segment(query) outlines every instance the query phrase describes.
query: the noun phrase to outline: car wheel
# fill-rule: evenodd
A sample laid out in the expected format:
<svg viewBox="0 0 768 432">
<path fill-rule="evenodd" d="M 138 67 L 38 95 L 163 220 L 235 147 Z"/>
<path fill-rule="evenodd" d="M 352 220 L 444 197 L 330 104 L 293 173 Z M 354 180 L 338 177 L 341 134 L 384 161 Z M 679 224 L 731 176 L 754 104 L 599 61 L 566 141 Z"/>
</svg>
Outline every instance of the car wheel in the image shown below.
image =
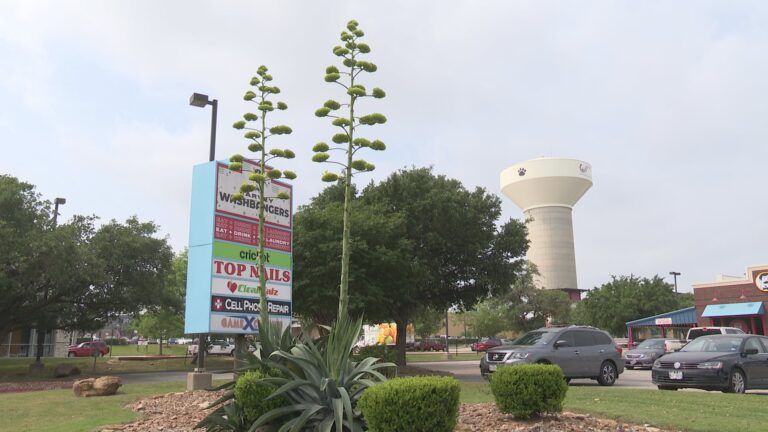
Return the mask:
<svg viewBox="0 0 768 432">
<path fill-rule="evenodd" d="M 616 368 L 612 362 L 608 361 L 604 361 L 600 368 L 600 374 L 597 378 L 598 383 L 603 386 L 612 386 L 615 382 L 617 378 L 617 372 Z"/>
<path fill-rule="evenodd" d="M 569 384 L 571 382 L 571 378 L 567 378 L 566 376 L 565 380 L 566 384 Z"/>
<path fill-rule="evenodd" d="M 743 372 L 738 369 L 734 369 L 730 375 L 728 389 L 724 392 L 731 393 L 744 393 L 746 390 L 746 380 Z"/>
<path fill-rule="evenodd" d="M 73 352 L 69 352 L 68 355 L 68 357 L 76 357 L 76 354 Z"/>
<path fill-rule="evenodd" d="M 658 386 L 657 386 L 659 390 L 674 391 L 678 390 L 676 389 L 678 388 L 666 386 L 660 385 Z"/>
</svg>

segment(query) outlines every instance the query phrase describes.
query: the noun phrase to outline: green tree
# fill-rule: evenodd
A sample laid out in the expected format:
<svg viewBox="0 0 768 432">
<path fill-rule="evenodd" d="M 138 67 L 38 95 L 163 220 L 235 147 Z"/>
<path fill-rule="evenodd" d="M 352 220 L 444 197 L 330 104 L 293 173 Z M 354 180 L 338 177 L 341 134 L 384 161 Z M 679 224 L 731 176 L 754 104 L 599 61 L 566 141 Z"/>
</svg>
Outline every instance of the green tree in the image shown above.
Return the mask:
<svg viewBox="0 0 768 432">
<path fill-rule="evenodd" d="M 243 115 L 243 119 L 232 124 L 235 129 L 248 131 L 243 135 L 249 140 L 248 150 L 254 153 L 257 170 L 251 173 L 248 181 L 241 185 L 240 193 L 233 196 L 234 201 L 243 200 L 246 195 L 256 192 L 255 198 L 258 202 L 259 210 L 258 228 L 259 232 L 258 247 L 260 318 L 259 331 L 264 332 L 269 331 L 269 318 L 266 291 L 266 275 L 265 234 L 264 223 L 265 213 L 264 208 L 266 199 L 279 199 L 284 200 L 290 198 L 287 193 L 281 192 L 274 196 L 267 196 L 271 181 L 283 178 L 292 180 L 297 177 L 293 171 L 275 169 L 266 164 L 276 158 L 290 159 L 295 158 L 295 153 L 288 149 L 268 148 L 267 141 L 271 136 L 287 135 L 292 133 L 292 129 L 285 125 L 268 126 L 267 117 L 274 109 L 287 110 L 287 103 L 280 101 L 273 103 L 269 98 L 280 93 L 280 88 L 269 84 L 273 78 L 268 72 L 267 67 L 262 65 L 257 70 L 257 76 L 251 77 L 250 84 L 256 91 L 250 90 L 245 93 L 244 100 L 257 104 L 258 115 L 249 111 Z M 242 171 L 245 157 L 237 153 L 230 158 L 229 170 Z"/>
<path fill-rule="evenodd" d="M 180 299 L 167 289 L 169 273 L 172 266 L 173 252 L 166 239 L 156 238 L 158 226 L 152 222 L 141 222 L 134 216 L 121 223 L 114 220 L 101 226 L 88 241 L 89 262 L 92 267 L 91 279 L 88 286 L 81 287 L 80 295 L 72 301 L 64 314 L 60 315 L 60 324 L 62 328 L 93 329 L 101 327 L 109 318 L 124 314 L 136 315 L 145 310 L 157 307 L 171 307 L 177 306 Z"/>
<path fill-rule="evenodd" d="M 398 327 L 398 364 L 405 364 L 405 326 L 412 316 L 426 306 L 443 311 L 454 306 L 461 310 L 470 310 L 481 299 L 506 293 L 524 264 L 523 256 L 529 247 L 523 222 L 512 219 L 497 228 L 496 224 L 501 213 L 500 199 L 481 188 L 469 191 L 458 181 L 433 174 L 430 167 L 398 171 L 378 185 L 371 185 L 363 191 L 363 199 L 383 206 L 391 214 L 400 214 L 405 222 L 405 236 L 410 242 L 410 249 L 403 257 L 402 269 L 395 275 L 390 275 L 390 287 L 387 299 L 380 307 L 389 314 Z"/>
<path fill-rule="evenodd" d="M 164 310 L 152 311 L 147 312 L 137 317 L 134 321 L 132 325 L 141 335 L 151 338 L 159 340 L 159 354 L 163 356 L 163 341 L 170 337 L 182 334 L 184 325 L 182 316 L 176 311 L 169 309 Z"/>
<path fill-rule="evenodd" d="M 353 314 L 363 314 L 368 322 L 393 321 L 397 323 L 398 364 L 405 364 L 405 327 L 426 308 L 443 311 L 455 306 L 461 309 L 471 309 L 476 302 L 490 295 L 498 295 L 509 289 L 522 265 L 527 245 L 524 225 L 514 219 L 496 228 L 496 222 L 500 214 L 500 200 L 480 188 L 469 192 L 457 181 L 433 175 L 430 168 L 396 172 L 379 185 L 370 184 L 360 196 L 352 200 L 355 231 L 351 237 L 350 246 L 355 254 L 355 265 L 350 273 L 349 311 Z M 329 272 L 338 270 L 338 235 L 330 224 L 341 211 L 339 185 L 334 185 L 296 213 L 295 281 L 296 311 L 300 314 L 317 314 L 332 307 L 331 300 L 339 300 L 330 291 L 332 280 Z"/>
<path fill-rule="evenodd" d="M 509 292 L 500 300 L 506 312 L 506 319 L 510 329 L 523 332 L 543 327 L 549 319 L 554 324 L 561 324 L 568 323 L 570 319 L 572 304 L 567 294 L 562 291 L 538 288 L 534 285 L 533 277 L 537 272 L 536 266 L 528 262 Z"/>
<path fill-rule="evenodd" d="M 510 328 L 506 309 L 503 303 L 497 299 L 486 299 L 476 305 L 474 310 L 466 312 L 467 316 L 467 327 L 471 330 L 471 334 L 480 337 L 494 337 L 499 333 Z"/>
<path fill-rule="evenodd" d="M 612 280 L 595 289 L 588 292 L 586 298 L 577 304 L 574 317 L 578 323 L 592 325 L 605 329 L 615 336 L 621 336 L 626 335 L 626 322 L 694 305 L 692 295 L 679 295 L 674 293 L 673 286 L 657 275 L 651 278 L 642 278 L 632 275 L 627 276 L 612 276 Z"/>
<path fill-rule="evenodd" d="M 20 181 L 12 176 L 0 175 L 0 266 L 0 337 L 13 329 L 36 327 L 40 329 L 54 328 L 65 309 L 86 290 L 94 272 L 87 244 L 94 232 L 93 225 L 94 217 L 75 217 L 67 223 L 60 223 L 54 231 L 51 202 L 43 200 L 32 185 Z"/>
<path fill-rule="evenodd" d="M 324 142 L 317 143 L 313 148 L 314 154 L 312 160 L 316 162 L 337 164 L 342 167 L 341 176 L 327 171 L 322 175 L 322 181 L 335 182 L 341 178 L 344 186 L 344 196 L 341 265 L 339 293 L 338 316 L 346 315 L 348 311 L 349 295 L 348 296 L 351 228 L 352 182 L 353 172 L 369 172 L 375 169 L 374 165 L 364 160 L 355 158 L 357 152 L 364 148 L 381 151 L 387 147 L 379 140 L 371 141 L 356 134 L 358 128 L 364 125 L 369 126 L 386 123 L 386 117 L 379 113 L 361 115 L 356 113 L 356 104 L 359 99 L 371 97 L 376 98 L 385 98 L 385 92 L 379 88 L 373 88 L 369 94 L 365 87 L 359 83 L 358 77 L 362 72 L 373 73 L 378 69 L 375 64 L 360 58 L 371 51 L 369 45 L 360 41 L 365 34 L 358 26 L 357 21 L 352 20 L 347 23 L 347 31 L 341 32 L 341 40 L 345 45 L 334 47 L 333 54 L 342 58 L 343 70 L 333 65 L 326 68 L 325 82 L 336 84 L 344 88 L 349 101 L 345 104 L 331 99 L 315 112 L 315 116 L 333 118 L 331 124 L 339 128 L 341 132 L 334 135 L 332 139 L 334 146 L 330 146 Z M 342 150 L 345 156 L 341 162 L 330 160 L 329 150 Z"/>
<path fill-rule="evenodd" d="M 334 184 L 325 189 L 307 205 L 300 207 L 295 216 L 294 225 L 294 307 L 297 314 L 303 317 L 311 318 L 318 323 L 330 325 L 336 317 L 336 307 L 339 301 L 338 278 L 341 266 L 341 232 L 334 227 L 344 211 L 344 185 Z M 360 317 L 363 313 L 367 322 L 380 322 L 389 321 L 391 317 L 376 305 L 386 302 L 393 282 L 390 277 L 398 274 L 408 263 L 409 240 L 405 238 L 405 220 L 399 215 L 387 214 L 386 210 L 376 205 L 371 205 L 359 199 L 353 187 L 350 220 L 356 228 L 350 235 L 350 249 L 355 258 L 355 265 L 349 269 L 349 285 L 351 293 L 349 301 L 349 313 Z"/>
<path fill-rule="evenodd" d="M 32 186 L 9 176 L 0 176 L 0 253 L 0 335 L 14 329 L 34 327 L 43 329 L 52 328 L 87 330 L 99 329 L 108 318 L 127 313 L 134 314 L 151 307 L 167 304 L 172 301 L 165 291 L 172 252 L 165 239 L 154 238 L 157 228 L 152 222 L 144 223 L 133 217 L 123 224 L 113 221 L 95 230 L 95 217 L 75 216 L 53 229 L 51 203 L 41 199 Z"/>
<path fill-rule="evenodd" d="M 415 314 L 412 320 L 416 334 L 423 339 L 427 338 L 437 333 L 441 328 L 445 329 L 445 311 L 438 310 L 431 308 L 423 308 L 425 309 Z"/>
</svg>

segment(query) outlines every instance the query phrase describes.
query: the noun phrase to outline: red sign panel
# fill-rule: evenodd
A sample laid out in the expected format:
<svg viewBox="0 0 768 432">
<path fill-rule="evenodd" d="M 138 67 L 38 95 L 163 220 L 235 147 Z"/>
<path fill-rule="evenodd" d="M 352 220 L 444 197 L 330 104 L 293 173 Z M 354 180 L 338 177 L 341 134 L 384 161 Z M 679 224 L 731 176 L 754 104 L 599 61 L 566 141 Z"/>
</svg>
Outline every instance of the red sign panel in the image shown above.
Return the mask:
<svg viewBox="0 0 768 432">
<path fill-rule="evenodd" d="M 215 217 L 215 226 L 214 235 L 216 239 L 235 242 L 248 245 L 258 246 L 258 223 L 248 222 L 217 214 Z M 273 227 L 264 225 L 266 238 L 265 247 L 276 250 L 287 252 L 291 253 L 291 232 Z"/>
</svg>

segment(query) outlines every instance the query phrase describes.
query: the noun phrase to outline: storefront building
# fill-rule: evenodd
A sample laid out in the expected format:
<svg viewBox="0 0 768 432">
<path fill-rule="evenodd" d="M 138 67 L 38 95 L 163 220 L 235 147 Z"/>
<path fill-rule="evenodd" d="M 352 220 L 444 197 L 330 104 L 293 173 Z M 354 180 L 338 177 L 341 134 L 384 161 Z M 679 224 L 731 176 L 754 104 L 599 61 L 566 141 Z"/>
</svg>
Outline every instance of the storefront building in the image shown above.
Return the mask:
<svg viewBox="0 0 768 432">
<path fill-rule="evenodd" d="M 685 339 L 689 328 L 696 326 L 696 310 L 694 306 L 690 307 L 632 321 L 626 323 L 629 340 L 629 347 L 633 346 L 636 342 L 652 338 Z"/>
<path fill-rule="evenodd" d="M 699 326 L 725 326 L 738 328 L 748 333 L 762 335 L 768 334 L 768 329 L 766 325 L 766 303 L 768 303 L 768 265 L 747 267 L 744 277 L 720 276 L 713 282 L 693 284 L 697 321 Z"/>
</svg>

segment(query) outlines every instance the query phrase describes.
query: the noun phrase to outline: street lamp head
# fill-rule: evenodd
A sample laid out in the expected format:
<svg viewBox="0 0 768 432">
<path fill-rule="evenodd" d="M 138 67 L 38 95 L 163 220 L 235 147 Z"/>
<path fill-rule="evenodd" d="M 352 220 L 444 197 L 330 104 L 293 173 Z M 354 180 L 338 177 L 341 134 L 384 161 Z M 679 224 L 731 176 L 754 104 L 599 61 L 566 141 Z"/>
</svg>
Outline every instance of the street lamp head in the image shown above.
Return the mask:
<svg viewBox="0 0 768 432">
<path fill-rule="evenodd" d="M 678 276 L 682 274 L 679 272 L 672 271 L 668 273 L 671 275 L 676 276 Z"/>
<path fill-rule="evenodd" d="M 55 198 L 54 203 L 57 204 L 61 205 L 66 204 L 66 199 L 64 198 Z"/>
<path fill-rule="evenodd" d="M 192 106 L 200 107 L 204 107 L 209 104 L 209 99 L 208 95 L 197 93 L 193 93 L 191 97 L 190 96 L 189 104 Z"/>
</svg>

